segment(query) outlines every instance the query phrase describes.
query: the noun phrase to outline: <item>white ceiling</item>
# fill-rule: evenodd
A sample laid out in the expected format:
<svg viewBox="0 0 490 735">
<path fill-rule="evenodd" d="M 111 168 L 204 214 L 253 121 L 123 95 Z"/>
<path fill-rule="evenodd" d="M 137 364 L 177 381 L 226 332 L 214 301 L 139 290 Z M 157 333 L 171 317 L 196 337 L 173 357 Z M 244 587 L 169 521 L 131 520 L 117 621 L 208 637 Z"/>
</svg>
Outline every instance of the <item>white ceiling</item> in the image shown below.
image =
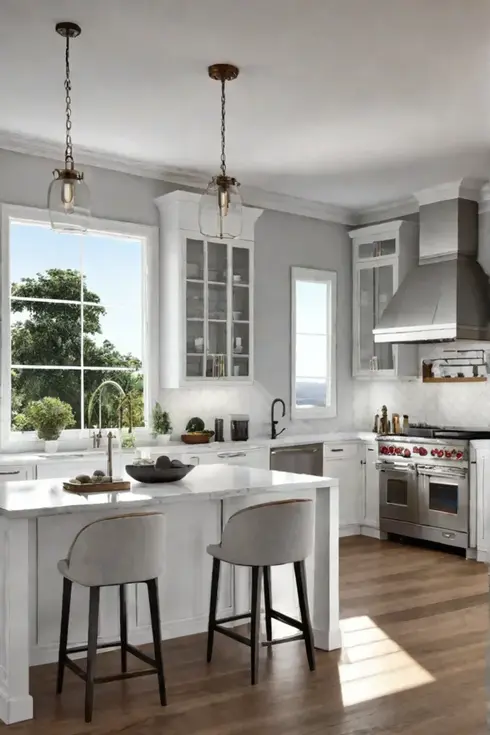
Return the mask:
<svg viewBox="0 0 490 735">
<path fill-rule="evenodd" d="M 63 80 L 63 41 L 54 32 L 55 21 L 74 20 L 82 26 L 82 36 L 73 42 L 72 59 L 75 158 L 76 145 L 118 159 L 201 172 L 215 171 L 219 158 L 219 85 L 207 78 L 207 64 L 226 60 L 240 66 L 240 77 L 228 87 L 228 159 L 230 172 L 249 185 L 322 202 L 360 209 L 402 198 L 419 189 L 466 176 L 487 177 L 490 170 L 490 0 L 0 0 L 0 131 L 62 144 L 64 119 Z"/>
</svg>

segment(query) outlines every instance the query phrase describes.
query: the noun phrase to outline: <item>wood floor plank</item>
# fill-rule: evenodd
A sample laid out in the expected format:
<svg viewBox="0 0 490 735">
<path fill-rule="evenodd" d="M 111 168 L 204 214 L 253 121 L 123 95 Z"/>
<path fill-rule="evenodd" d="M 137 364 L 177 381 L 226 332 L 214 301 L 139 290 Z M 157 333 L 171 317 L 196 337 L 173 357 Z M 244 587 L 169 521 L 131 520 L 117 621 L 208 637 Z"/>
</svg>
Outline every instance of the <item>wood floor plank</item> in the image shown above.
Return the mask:
<svg viewBox="0 0 490 735">
<path fill-rule="evenodd" d="M 205 664 L 205 636 L 200 635 L 164 642 L 164 648 L 169 706 L 160 708 L 156 680 L 151 677 L 96 686 L 93 724 L 87 726 L 83 720 L 83 683 L 67 671 L 63 696 L 55 697 L 55 665 L 32 668 L 31 687 L 35 703 L 35 720 L 8 728 L 17 735 L 117 735 L 315 735 L 483 735 L 487 733 L 485 676 L 488 633 L 488 580 L 486 567 L 449 554 L 358 537 L 341 540 L 341 611 L 344 646 L 342 652 L 317 652 L 317 672 L 309 673 L 302 643 L 285 644 L 261 653 L 259 686 L 249 686 L 249 649 L 218 636 L 212 665 Z M 98 656 L 98 674 L 103 675 L 118 667 L 119 653 L 105 653 Z"/>
</svg>

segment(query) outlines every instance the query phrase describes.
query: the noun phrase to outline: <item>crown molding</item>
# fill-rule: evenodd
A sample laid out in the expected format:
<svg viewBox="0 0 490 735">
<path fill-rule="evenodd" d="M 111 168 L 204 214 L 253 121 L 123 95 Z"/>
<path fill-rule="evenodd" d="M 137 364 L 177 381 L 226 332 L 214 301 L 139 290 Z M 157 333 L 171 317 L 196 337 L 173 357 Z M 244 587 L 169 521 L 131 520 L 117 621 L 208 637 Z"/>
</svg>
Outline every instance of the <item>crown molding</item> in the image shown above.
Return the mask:
<svg viewBox="0 0 490 735">
<path fill-rule="evenodd" d="M 358 213 L 357 220 L 357 224 L 360 226 L 372 224 L 405 216 L 406 215 L 419 212 L 419 204 L 412 195 L 411 197 L 395 200 L 389 203 L 378 205 L 364 209 Z"/>
<path fill-rule="evenodd" d="M 100 151 L 96 151 L 77 145 L 75 151 L 77 164 L 102 168 L 126 174 L 159 180 L 193 189 L 205 189 L 211 176 L 205 173 L 176 168 L 168 168 L 144 161 L 121 156 L 117 157 Z M 244 203 L 255 207 L 259 207 L 345 225 L 357 224 L 358 220 L 353 211 L 343 207 L 312 201 L 243 184 L 241 191 Z M 0 130 L 0 149 L 56 160 L 63 160 L 64 150 L 63 145 L 46 140 Z"/>
<path fill-rule="evenodd" d="M 480 202 L 482 186 L 487 182 L 483 179 L 467 177 L 452 182 L 448 182 L 443 184 L 416 192 L 414 195 L 421 206 L 438 202 L 461 198 L 470 200 Z"/>
</svg>

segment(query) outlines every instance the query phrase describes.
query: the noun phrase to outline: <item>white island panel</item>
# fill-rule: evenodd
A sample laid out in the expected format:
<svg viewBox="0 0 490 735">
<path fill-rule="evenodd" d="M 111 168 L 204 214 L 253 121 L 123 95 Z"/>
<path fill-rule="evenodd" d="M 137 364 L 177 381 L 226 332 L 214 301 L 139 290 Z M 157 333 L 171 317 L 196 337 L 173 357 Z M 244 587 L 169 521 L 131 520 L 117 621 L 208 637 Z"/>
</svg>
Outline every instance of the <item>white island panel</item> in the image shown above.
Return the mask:
<svg viewBox="0 0 490 735">
<path fill-rule="evenodd" d="M 166 516 L 164 572 L 160 581 L 162 630 L 164 639 L 206 630 L 212 559 L 206 554 L 206 545 L 220 541 L 223 522 L 239 508 L 273 499 L 310 497 L 316 501 L 314 552 L 307 563 L 308 578 L 316 646 L 328 650 L 340 647 L 338 595 L 338 483 L 332 479 L 227 465 L 196 466 L 184 480 L 169 484 L 141 485 L 135 482 L 131 492 L 85 496 L 63 492 L 59 479 L 0 484 L 0 679 L 0 718 L 7 723 L 32 718 L 32 699 L 29 693 L 28 666 L 57 660 L 62 581 L 57 569 L 58 560 L 65 557 L 76 532 L 93 520 L 143 508 L 162 512 Z M 221 614 L 239 614 L 250 608 L 247 569 L 235 573 L 225 564 L 220 589 Z M 136 644 L 151 641 L 146 595 L 131 584 L 128 591 L 128 620 L 130 640 Z M 69 635 L 71 644 L 82 644 L 86 641 L 87 617 L 87 591 L 75 585 Z M 103 590 L 100 629 L 101 640 L 118 639 L 118 601 L 117 588 Z M 273 582 L 274 606 L 293 612 L 297 607 L 291 576 L 286 568 L 274 570 Z"/>
</svg>

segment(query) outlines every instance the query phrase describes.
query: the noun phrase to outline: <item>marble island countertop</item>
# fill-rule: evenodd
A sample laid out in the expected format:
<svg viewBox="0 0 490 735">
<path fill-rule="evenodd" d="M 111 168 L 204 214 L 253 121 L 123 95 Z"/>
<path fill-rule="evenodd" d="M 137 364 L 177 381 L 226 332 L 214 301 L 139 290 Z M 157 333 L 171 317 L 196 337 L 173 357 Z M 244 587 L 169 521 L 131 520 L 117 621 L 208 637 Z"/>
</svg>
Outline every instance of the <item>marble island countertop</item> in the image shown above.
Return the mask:
<svg viewBox="0 0 490 735">
<path fill-rule="evenodd" d="M 239 466 L 210 464 L 197 466 L 182 480 L 177 482 L 148 484 L 133 482 L 130 491 L 117 493 L 104 493 L 86 494 L 63 491 L 61 479 L 38 480 L 0 483 L 0 516 L 24 518 L 89 511 L 105 506 L 112 510 L 120 508 L 139 508 L 151 505 L 180 501 L 192 501 L 198 498 L 205 500 L 268 492 L 310 490 L 316 488 L 338 487 L 338 479 L 257 469 Z"/>
</svg>

